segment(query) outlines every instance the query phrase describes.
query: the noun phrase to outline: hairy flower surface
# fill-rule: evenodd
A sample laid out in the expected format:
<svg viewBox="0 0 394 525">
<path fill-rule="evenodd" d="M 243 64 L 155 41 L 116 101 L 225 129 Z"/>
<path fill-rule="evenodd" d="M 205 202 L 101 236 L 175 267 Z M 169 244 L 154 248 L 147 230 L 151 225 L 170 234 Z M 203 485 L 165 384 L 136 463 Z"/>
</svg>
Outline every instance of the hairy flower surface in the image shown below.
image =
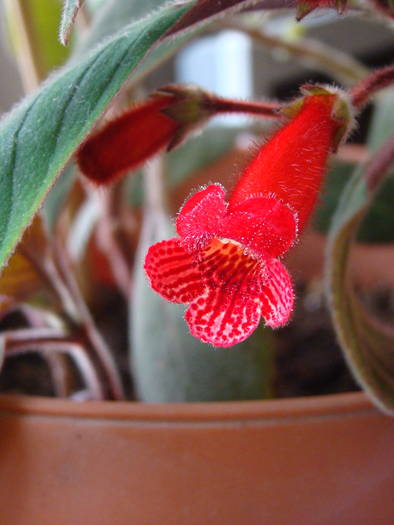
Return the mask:
<svg viewBox="0 0 394 525">
<path fill-rule="evenodd" d="M 336 134 L 341 124 L 332 114 L 337 98 L 336 94 L 319 94 L 305 97 L 301 108 L 293 119 L 279 130 L 260 150 L 258 154 L 239 179 L 232 193 L 231 200 L 231 205 L 235 205 L 247 199 L 252 195 L 273 195 L 281 201 L 289 205 L 292 210 L 297 214 L 298 228 L 302 230 L 313 209 L 317 199 L 326 167 L 328 156 L 333 146 Z"/>
<path fill-rule="evenodd" d="M 292 245 L 296 234 L 296 224 L 294 216 L 290 209 L 275 199 L 267 197 L 252 198 L 229 211 L 224 188 L 218 185 L 211 185 L 190 198 L 181 210 L 176 223 L 176 229 L 181 238 L 174 238 L 156 244 L 149 249 L 144 267 L 151 281 L 152 288 L 168 300 L 179 303 L 191 303 L 185 314 L 185 318 L 193 335 L 216 346 L 226 347 L 240 342 L 251 334 L 263 316 L 268 326 L 277 327 L 287 323 L 293 308 L 294 296 L 291 280 L 286 270 L 277 258 Z"/>
<path fill-rule="evenodd" d="M 343 118 L 347 111 L 338 94 L 314 87 L 312 93 L 297 101 L 289 108 L 293 118 L 274 134 L 243 173 L 227 201 L 224 188 L 219 185 L 211 185 L 189 198 L 178 215 L 176 229 L 179 236 L 153 245 L 146 256 L 145 267 L 153 289 L 166 299 L 174 302 L 190 304 L 184 315 L 193 335 L 215 346 L 227 347 L 243 341 L 252 333 L 263 317 L 267 325 L 276 328 L 287 323 L 293 310 L 294 294 L 291 279 L 279 259 L 292 245 L 311 213 L 317 198 L 329 153 L 346 131 Z"/>
</svg>

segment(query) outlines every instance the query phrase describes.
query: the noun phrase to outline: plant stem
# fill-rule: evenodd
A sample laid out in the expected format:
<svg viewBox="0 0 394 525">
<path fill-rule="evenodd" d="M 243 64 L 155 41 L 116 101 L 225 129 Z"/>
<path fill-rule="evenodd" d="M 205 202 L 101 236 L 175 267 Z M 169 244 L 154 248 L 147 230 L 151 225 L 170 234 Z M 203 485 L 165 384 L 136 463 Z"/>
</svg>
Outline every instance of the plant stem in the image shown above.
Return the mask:
<svg viewBox="0 0 394 525">
<path fill-rule="evenodd" d="M 350 92 L 351 99 L 354 106 L 357 108 L 363 107 L 376 92 L 384 88 L 394 84 L 394 65 L 391 65 L 375 71 L 358 83 Z"/>
<path fill-rule="evenodd" d="M 23 329 L 5 332 L 1 336 L 4 342 L 7 357 L 12 357 L 20 355 L 26 352 L 37 351 L 47 355 L 56 355 L 52 352 L 69 354 L 75 361 L 89 391 L 92 399 L 104 399 L 104 395 L 99 378 L 95 369 L 87 355 L 86 351 L 80 343 L 72 338 L 66 337 L 64 333 L 56 329 L 45 328 L 37 329 Z"/>
<path fill-rule="evenodd" d="M 249 36 L 258 43 L 267 48 L 284 50 L 309 65 L 323 72 L 331 74 L 340 81 L 347 85 L 351 84 L 359 80 L 368 74 L 369 70 L 356 60 L 350 56 L 340 51 L 311 38 L 301 38 L 296 42 L 287 41 L 278 36 L 270 35 L 260 28 L 259 29 L 249 26 L 241 22 L 229 21 L 221 22 L 217 25 L 223 29 L 231 29 L 243 32 Z"/>
<path fill-rule="evenodd" d="M 119 289 L 127 301 L 129 297 L 131 282 L 131 274 L 128 263 L 124 255 L 116 237 L 117 223 L 117 219 L 114 215 L 113 203 L 114 197 L 120 197 L 114 188 L 111 187 L 102 192 L 95 191 L 95 196 L 100 202 L 100 207 L 102 213 L 99 219 L 96 232 L 100 248 L 102 249 L 111 267 L 113 277 Z"/>
<path fill-rule="evenodd" d="M 87 339 L 91 345 L 97 358 L 103 375 L 108 385 L 110 398 L 117 400 L 123 400 L 125 396 L 120 375 L 110 349 L 98 330 L 82 295 L 75 277 L 73 268 L 67 252 L 63 247 L 60 241 L 57 245 L 57 261 L 67 287 L 73 299 L 78 315 L 77 324 L 83 327 Z"/>
<path fill-rule="evenodd" d="M 34 249 L 30 249 L 28 244 L 21 246 L 23 253 L 32 263 L 48 284 L 54 296 L 58 301 L 62 310 L 72 325 L 83 328 L 87 341 L 91 347 L 100 368 L 101 375 L 108 386 L 110 397 L 114 399 L 124 399 L 122 383 L 114 360 L 106 343 L 97 329 L 80 291 L 74 275 L 74 270 L 69 259 L 69 255 L 60 240 L 56 244 L 47 246 L 45 253 L 36 253 Z"/>
<path fill-rule="evenodd" d="M 278 103 L 264 102 L 246 102 L 213 97 L 204 105 L 209 109 L 213 109 L 216 113 L 243 113 L 271 118 L 280 118 L 280 114 L 279 112 L 283 105 Z"/>
</svg>

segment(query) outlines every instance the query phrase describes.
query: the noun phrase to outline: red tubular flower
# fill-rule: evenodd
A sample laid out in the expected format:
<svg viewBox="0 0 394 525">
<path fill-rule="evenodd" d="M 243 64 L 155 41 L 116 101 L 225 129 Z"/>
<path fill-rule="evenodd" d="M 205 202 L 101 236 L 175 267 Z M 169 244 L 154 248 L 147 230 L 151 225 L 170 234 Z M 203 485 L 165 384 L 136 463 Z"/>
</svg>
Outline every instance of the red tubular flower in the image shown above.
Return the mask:
<svg viewBox="0 0 394 525">
<path fill-rule="evenodd" d="M 231 195 L 230 207 L 249 199 L 251 195 L 272 195 L 290 207 L 296 215 L 299 231 L 301 231 L 310 215 L 317 199 L 329 154 L 343 133 L 344 121 L 340 115 L 335 115 L 338 104 L 338 94 L 326 93 L 310 95 L 301 100 L 301 108 L 297 107 L 298 112 L 292 120 L 278 131 L 261 149 L 256 157 L 241 176 Z"/>
<path fill-rule="evenodd" d="M 152 288 L 169 301 L 181 303 L 191 303 L 185 314 L 185 318 L 193 335 L 216 346 L 231 346 L 247 338 L 257 326 L 262 314 L 269 326 L 279 326 L 287 322 L 292 311 L 294 298 L 290 276 L 277 258 L 289 248 L 295 239 L 296 227 L 294 216 L 288 208 L 275 199 L 267 197 L 252 198 L 230 211 L 224 198 L 225 190 L 220 185 L 211 185 L 196 194 L 187 201 L 177 218 L 176 229 L 180 237 L 161 242 L 151 247 L 146 257 L 145 268 L 150 279 Z"/>
<path fill-rule="evenodd" d="M 219 185 L 211 185 L 191 197 L 182 208 L 177 218 L 176 229 L 179 237 L 157 243 L 150 248 L 146 257 L 145 266 L 152 288 L 166 299 L 178 303 L 190 303 L 184 317 L 193 335 L 215 346 L 228 347 L 245 340 L 258 325 L 262 316 L 268 326 L 275 328 L 287 323 L 293 310 L 294 294 L 291 279 L 279 259 L 294 243 L 299 227 L 304 225 L 316 200 L 329 151 L 334 147 L 345 130 L 341 115 L 346 112 L 338 94 L 328 92 L 322 88 L 313 88 L 310 94 L 289 107 L 295 116 L 264 145 L 255 159 L 243 174 L 227 202 L 224 189 Z"/>
</svg>

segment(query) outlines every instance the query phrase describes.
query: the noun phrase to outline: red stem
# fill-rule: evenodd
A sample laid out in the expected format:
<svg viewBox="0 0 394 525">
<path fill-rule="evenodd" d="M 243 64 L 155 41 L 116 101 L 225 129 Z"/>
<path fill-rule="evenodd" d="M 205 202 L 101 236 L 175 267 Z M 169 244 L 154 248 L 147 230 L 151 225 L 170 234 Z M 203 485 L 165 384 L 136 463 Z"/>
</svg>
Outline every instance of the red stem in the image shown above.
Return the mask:
<svg viewBox="0 0 394 525">
<path fill-rule="evenodd" d="M 350 95 L 353 106 L 359 109 L 366 104 L 373 95 L 378 91 L 393 84 L 394 84 L 394 65 L 391 65 L 374 72 L 365 78 L 350 91 Z"/>
<path fill-rule="evenodd" d="M 246 114 L 262 116 L 269 118 L 280 118 L 280 109 L 284 106 L 278 103 L 258 102 L 246 102 L 221 98 L 212 98 L 204 105 L 209 109 L 217 113 L 246 113 Z"/>
</svg>

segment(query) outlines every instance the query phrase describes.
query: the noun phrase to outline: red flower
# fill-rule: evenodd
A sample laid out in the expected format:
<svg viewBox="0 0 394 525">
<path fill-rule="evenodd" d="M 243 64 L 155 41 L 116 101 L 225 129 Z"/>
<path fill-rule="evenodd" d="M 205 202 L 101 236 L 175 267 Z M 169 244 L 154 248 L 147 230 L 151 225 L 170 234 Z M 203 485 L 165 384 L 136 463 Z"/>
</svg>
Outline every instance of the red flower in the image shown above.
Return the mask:
<svg viewBox="0 0 394 525">
<path fill-rule="evenodd" d="M 187 201 L 177 218 L 176 229 L 180 237 L 161 242 L 151 247 L 146 257 L 145 268 L 150 279 L 152 288 L 168 300 L 179 303 L 191 303 L 185 314 L 185 318 L 193 335 L 216 346 L 227 347 L 243 341 L 252 333 L 263 315 L 268 326 L 276 327 L 287 323 L 293 308 L 294 296 L 290 276 L 277 258 L 289 248 L 295 239 L 296 225 L 293 213 L 276 199 L 268 197 L 252 198 L 230 210 L 224 198 L 225 192 L 220 185 L 211 185 L 196 194 Z"/>
<path fill-rule="evenodd" d="M 257 102 L 244 102 L 218 97 L 195 86 L 174 84 L 162 88 L 151 95 L 148 99 L 106 124 L 103 128 L 89 136 L 82 144 L 77 152 L 77 159 L 81 172 L 96 184 L 107 184 L 141 165 L 148 159 L 163 149 L 171 150 L 183 142 L 192 131 L 201 126 L 213 115 L 225 113 L 245 113 L 270 118 L 278 118 L 278 104 Z"/>
<path fill-rule="evenodd" d="M 290 108 L 295 116 L 270 139 L 240 178 L 227 203 L 224 189 L 219 185 L 211 185 L 191 197 L 182 208 L 176 222 L 176 229 L 179 237 L 158 243 L 150 248 L 146 257 L 145 268 L 150 279 L 152 288 L 166 299 L 178 303 L 190 303 L 184 317 L 193 335 L 216 346 L 227 347 L 243 341 L 252 333 L 263 315 L 268 326 L 279 327 L 288 321 L 293 310 L 294 296 L 291 280 L 286 270 L 278 258 L 292 246 L 299 230 L 304 224 L 311 212 L 317 197 L 329 152 L 346 130 L 343 116 L 348 115 L 347 108 L 337 94 L 314 88 L 316 93 L 299 100 Z"/>
<path fill-rule="evenodd" d="M 297 216 L 298 230 L 302 230 L 313 209 L 317 199 L 326 167 L 328 156 L 335 144 L 338 132 L 343 134 L 344 121 L 335 112 L 335 107 L 338 103 L 338 94 L 313 94 L 301 100 L 302 105 L 292 120 L 278 131 L 260 150 L 258 154 L 239 179 L 232 193 L 231 200 L 231 205 L 240 203 L 254 195 L 273 195 L 292 209 Z"/>
</svg>

